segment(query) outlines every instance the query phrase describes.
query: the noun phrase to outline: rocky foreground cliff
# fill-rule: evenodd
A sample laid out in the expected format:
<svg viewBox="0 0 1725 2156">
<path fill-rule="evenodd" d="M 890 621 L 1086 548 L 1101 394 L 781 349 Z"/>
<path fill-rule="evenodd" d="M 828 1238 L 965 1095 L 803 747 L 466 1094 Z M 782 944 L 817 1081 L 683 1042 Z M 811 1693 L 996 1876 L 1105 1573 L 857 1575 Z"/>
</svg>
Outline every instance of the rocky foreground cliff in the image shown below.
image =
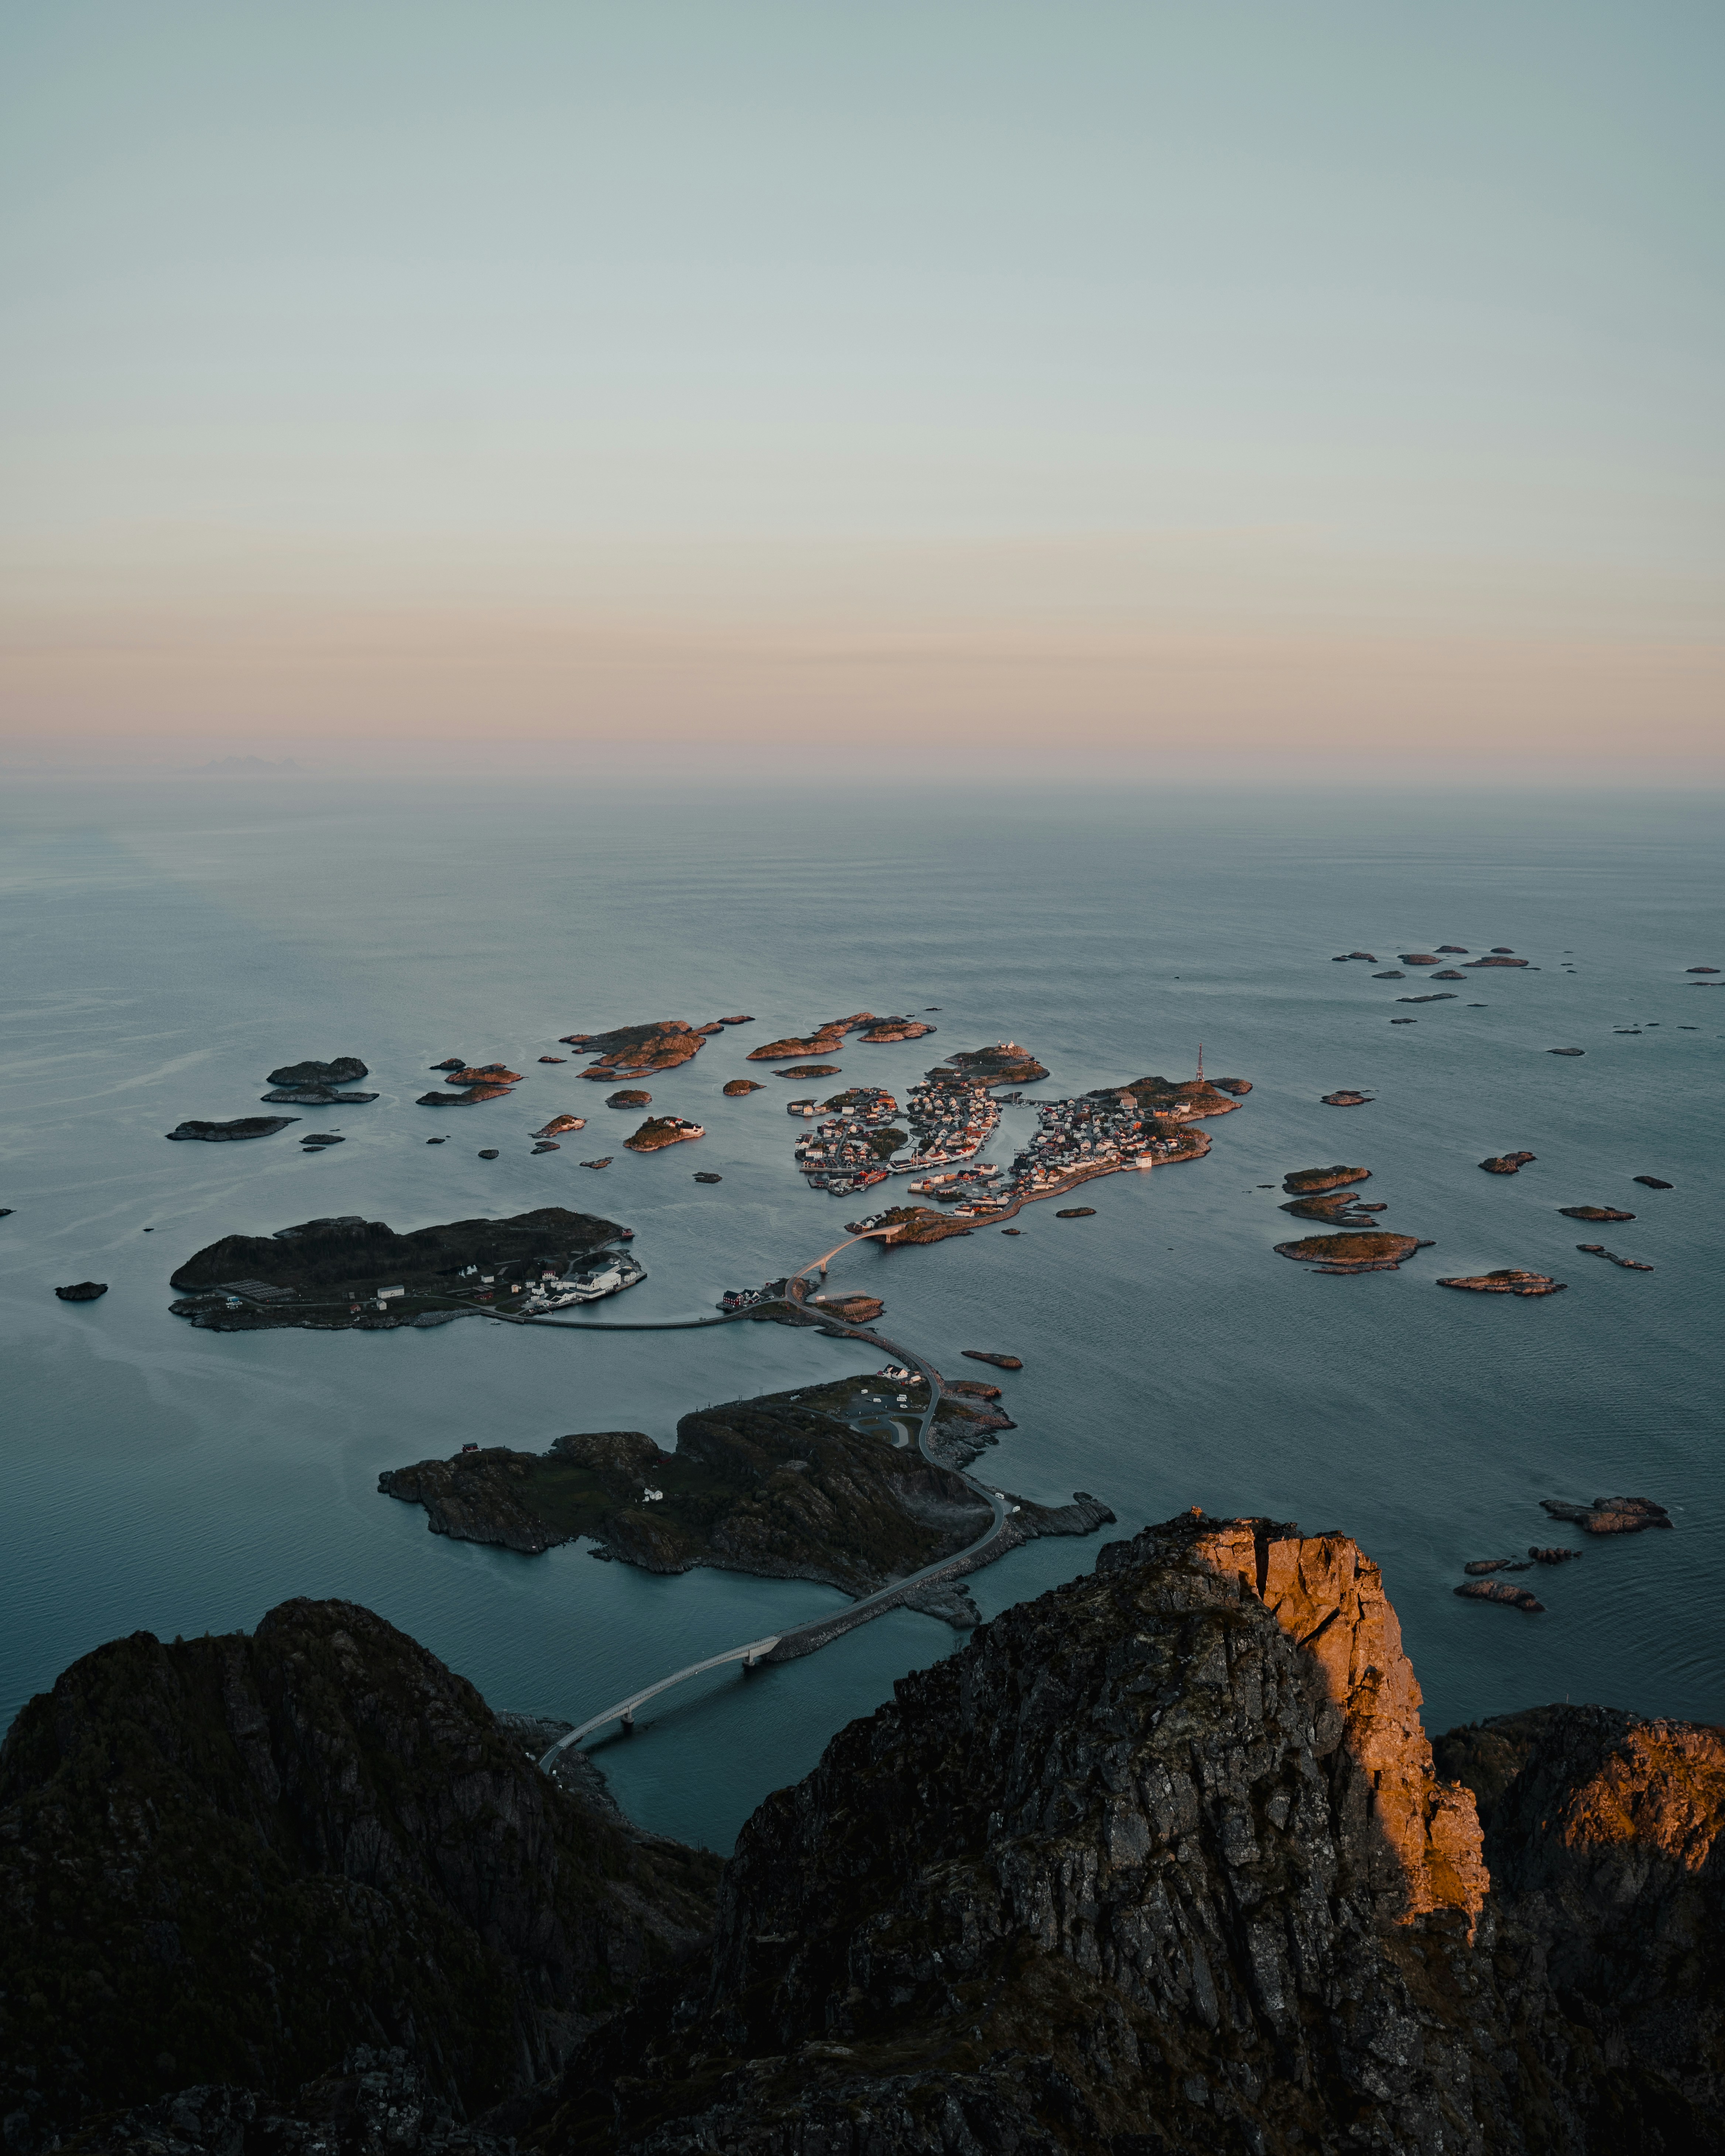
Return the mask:
<svg viewBox="0 0 1725 2156">
<path fill-rule="evenodd" d="M 831 1742 L 814 1773 L 760 1807 L 722 1874 L 711 1940 L 678 1959 L 703 1886 L 697 1860 L 629 1836 L 590 1807 L 543 1792 L 544 1824 L 476 1696 L 365 1614 L 302 1603 L 267 1620 L 285 1635 L 253 1673 L 254 1642 L 125 1643 L 85 1660 L 23 1717 L 0 1762 L 9 1911 L 6 2008 L 33 1986 L 39 2078 L 117 2054 L 157 2098 L 89 2128 L 80 2147 L 247 2156 L 340 2149 L 655 2156 L 1297 2156 L 1365 2149 L 1417 2156 L 1674 2156 L 1721 2149 L 1724 1747 L 1719 1732 L 1589 1708 L 1545 1708 L 1425 1740 L 1416 1684 L 1376 1566 L 1344 1537 L 1191 1515 L 1106 1548 L 1093 1573 L 1009 1611 Z M 397 1692 L 373 1748 L 351 1733 L 380 1683 L 341 1674 L 338 1631 L 362 1663 L 380 1640 L 422 1691 Z M 185 1788 L 210 1765 L 228 1790 L 218 1831 L 164 1845 L 156 1817 L 194 1818 Z M 495 1780 L 481 1804 L 430 1796 L 428 1770 L 448 1744 Z M 279 1861 L 300 1901 L 278 1917 L 256 1884 Z M 192 2001 L 222 2030 L 183 2060 L 172 2032 L 198 2027 Z M 381 1758 L 400 1746 L 413 1800 L 391 1790 Z M 99 1700 L 83 1671 L 126 1654 Z M 534 2063 L 573 2041 L 562 2066 L 530 2087 Z M 49 2146 L 36 2105 L 18 2145 Z M 46 1945 L 16 1947 L 19 1914 Z M 510 2092 L 474 2118 L 485 2086 Z"/>
<path fill-rule="evenodd" d="M 511 2116 L 535 2147 L 657 2156 L 947 2156 L 1386 2151 L 1671 2155 L 1719 2148 L 1720 1857 L 1725 1754 L 1718 1733 L 1561 1708 L 1446 1739 L 1440 1774 L 1419 1722 L 1420 1693 L 1377 1568 L 1343 1537 L 1193 1516 L 1105 1549 L 1095 1573 L 995 1620 L 960 1655 L 898 1683 L 893 1703 L 840 1733 L 807 1780 L 769 1799 L 746 1828 L 723 1881 L 716 1946 L 705 1973 L 656 1992 L 588 2042 L 549 2102 Z"/>
<path fill-rule="evenodd" d="M 357 2045 L 402 2048 L 429 2098 L 469 2115 L 552 2071 L 577 2040 L 709 1930 L 717 1859 L 634 1831 L 545 1777 L 470 1684 L 372 1613 L 349 1603 L 291 1601 L 269 1613 L 254 1634 L 164 1643 L 142 1632 L 87 1655 L 24 1708 L 0 1749 L 0 2113 L 8 2148 L 47 2148 L 94 2116 L 198 2084 L 230 2084 L 280 2098 L 341 2065 Z"/>
</svg>

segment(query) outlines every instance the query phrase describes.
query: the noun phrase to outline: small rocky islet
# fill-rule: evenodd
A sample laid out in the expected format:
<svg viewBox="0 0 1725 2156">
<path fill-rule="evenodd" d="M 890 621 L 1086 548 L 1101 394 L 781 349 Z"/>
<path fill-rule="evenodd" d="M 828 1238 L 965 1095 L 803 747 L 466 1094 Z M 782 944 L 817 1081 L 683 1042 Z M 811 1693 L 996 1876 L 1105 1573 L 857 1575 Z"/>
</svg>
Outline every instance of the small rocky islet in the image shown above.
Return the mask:
<svg viewBox="0 0 1725 2156">
<path fill-rule="evenodd" d="M 54 1293 L 58 1299 L 69 1302 L 86 1302 L 96 1300 L 108 1292 L 108 1284 L 92 1281 L 85 1281 L 55 1287 Z"/>
<path fill-rule="evenodd" d="M 418 1096 L 418 1105 L 438 1108 L 480 1104 L 487 1101 L 509 1096 L 522 1075 L 500 1062 L 473 1066 L 453 1057 L 431 1067 L 445 1071 L 445 1091 L 433 1091 Z"/>
<path fill-rule="evenodd" d="M 678 1143 L 699 1140 L 706 1136 L 704 1126 L 686 1118 L 672 1116 L 660 1116 L 647 1118 L 630 1137 L 624 1141 L 624 1149 L 639 1153 L 648 1153 L 663 1150 Z"/>
<path fill-rule="evenodd" d="M 1284 1179 L 1282 1188 L 1293 1196 L 1281 1209 L 1299 1218 L 1309 1219 L 1338 1226 L 1371 1228 L 1374 1215 L 1388 1209 L 1381 1202 L 1364 1204 L 1352 1195 L 1350 1188 L 1369 1178 L 1370 1170 L 1337 1164 L 1332 1167 L 1292 1171 Z"/>
<path fill-rule="evenodd" d="M 598 1059 L 579 1075 L 584 1079 L 603 1082 L 638 1078 L 678 1068 L 693 1059 L 706 1044 L 709 1030 L 693 1027 L 681 1019 L 665 1019 L 616 1028 L 603 1033 L 562 1035 L 562 1042 Z"/>
<path fill-rule="evenodd" d="M 1428 1240 L 1382 1231 L 1350 1230 L 1337 1234 L 1313 1235 L 1274 1245 L 1276 1254 L 1308 1265 L 1317 1272 L 1329 1276 L 1398 1271 L 1401 1264 L 1419 1249 L 1430 1246 Z"/>
<path fill-rule="evenodd" d="M 375 1092 L 357 1093 L 341 1091 L 370 1075 L 365 1063 L 356 1056 L 341 1056 L 326 1062 L 310 1060 L 281 1066 L 270 1072 L 266 1081 L 273 1090 L 261 1097 L 266 1104 L 300 1105 L 367 1105 L 378 1099 Z"/>
<path fill-rule="evenodd" d="M 1531 1152 L 1522 1151 L 1486 1158 L 1479 1163 L 1480 1168 L 1486 1172 L 1500 1176 L 1515 1175 L 1522 1168 L 1534 1162 L 1537 1157 Z"/>
<path fill-rule="evenodd" d="M 1440 1277 L 1435 1284 L 1446 1288 L 1473 1292 L 1536 1296 L 1563 1291 L 1567 1285 L 1540 1272 L 1523 1268 L 1500 1268 L 1480 1276 Z"/>
</svg>

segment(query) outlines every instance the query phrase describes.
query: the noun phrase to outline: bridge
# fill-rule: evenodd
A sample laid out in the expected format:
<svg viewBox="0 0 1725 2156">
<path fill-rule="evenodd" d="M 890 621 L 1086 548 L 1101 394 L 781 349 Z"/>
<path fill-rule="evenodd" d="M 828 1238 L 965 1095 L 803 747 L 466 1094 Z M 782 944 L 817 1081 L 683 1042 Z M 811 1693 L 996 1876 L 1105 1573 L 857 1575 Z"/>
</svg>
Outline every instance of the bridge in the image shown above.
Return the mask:
<svg viewBox="0 0 1725 2156">
<path fill-rule="evenodd" d="M 735 1661 L 742 1661 L 747 1669 L 752 1669 L 778 1642 L 780 1636 L 776 1635 L 737 1647 L 686 1667 L 643 1689 L 564 1735 L 546 1752 L 537 1763 L 542 1769 L 549 1772 L 558 1754 L 592 1732 L 616 1719 L 626 1729 L 632 1728 L 635 1710 L 650 1698 L 704 1671 Z"/>
</svg>

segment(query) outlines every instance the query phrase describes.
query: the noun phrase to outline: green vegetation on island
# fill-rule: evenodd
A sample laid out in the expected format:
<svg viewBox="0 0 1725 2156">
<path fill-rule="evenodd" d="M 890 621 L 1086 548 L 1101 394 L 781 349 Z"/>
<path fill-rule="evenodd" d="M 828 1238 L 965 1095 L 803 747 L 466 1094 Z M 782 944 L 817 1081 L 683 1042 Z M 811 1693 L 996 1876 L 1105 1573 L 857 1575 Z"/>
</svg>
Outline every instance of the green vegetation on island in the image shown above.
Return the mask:
<svg viewBox="0 0 1725 2156">
<path fill-rule="evenodd" d="M 859 1596 L 968 1546 L 988 1527 L 988 1504 L 964 1478 L 881 1436 L 855 1430 L 815 1403 L 819 1391 L 727 1404 L 682 1418 L 670 1453 L 640 1433 L 589 1433 L 562 1437 L 542 1455 L 492 1446 L 384 1473 L 381 1491 L 426 1507 L 432 1531 L 536 1553 L 582 1536 L 595 1538 L 616 1558 L 656 1573 L 678 1573 L 703 1565 L 767 1576 L 815 1578 Z"/>
<path fill-rule="evenodd" d="M 247 1330 L 277 1327 L 362 1330 L 439 1321 L 477 1304 L 501 1307 L 548 1274 L 557 1277 L 626 1233 L 614 1221 L 552 1206 L 506 1219 L 472 1219 L 398 1234 L 384 1223 L 355 1215 L 313 1219 L 265 1236 L 228 1236 L 196 1253 L 174 1272 L 170 1283 L 182 1294 L 172 1310 L 206 1329 Z"/>
</svg>

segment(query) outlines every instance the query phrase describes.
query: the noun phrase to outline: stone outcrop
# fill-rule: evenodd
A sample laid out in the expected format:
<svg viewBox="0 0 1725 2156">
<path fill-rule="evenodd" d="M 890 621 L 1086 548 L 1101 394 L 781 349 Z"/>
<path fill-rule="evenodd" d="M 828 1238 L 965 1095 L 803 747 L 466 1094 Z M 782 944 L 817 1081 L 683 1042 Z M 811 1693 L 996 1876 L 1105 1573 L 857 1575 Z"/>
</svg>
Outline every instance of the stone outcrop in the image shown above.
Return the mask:
<svg viewBox="0 0 1725 2156">
<path fill-rule="evenodd" d="M 1483 1171 L 1498 1175 L 1512 1175 L 1517 1173 L 1522 1167 L 1533 1162 L 1537 1157 L 1527 1150 L 1497 1156 L 1487 1157 L 1478 1163 Z"/>
<path fill-rule="evenodd" d="M 7 2015 L 0 2087 L 8 2147 L 44 2149 L 94 2112 L 147 2102 L 191 2084 L 237 2083 L 277 2095 L 337 2067 L 357 2036 L 410 2048 L 443 2101 L 471 2113 L 555 2068 L 574 2041 L 696 1942 L 708 1925 L 715 1860 L 620 1829 L 543 1778 L 470 1685 L 382 1619 L 350 1602 L 290 1601 L 245 1634 L 164 1643 L 144 1631 L 95 1650 L 25 1707 L 0 1749 L 0 1985 Z"/>
</svg>

